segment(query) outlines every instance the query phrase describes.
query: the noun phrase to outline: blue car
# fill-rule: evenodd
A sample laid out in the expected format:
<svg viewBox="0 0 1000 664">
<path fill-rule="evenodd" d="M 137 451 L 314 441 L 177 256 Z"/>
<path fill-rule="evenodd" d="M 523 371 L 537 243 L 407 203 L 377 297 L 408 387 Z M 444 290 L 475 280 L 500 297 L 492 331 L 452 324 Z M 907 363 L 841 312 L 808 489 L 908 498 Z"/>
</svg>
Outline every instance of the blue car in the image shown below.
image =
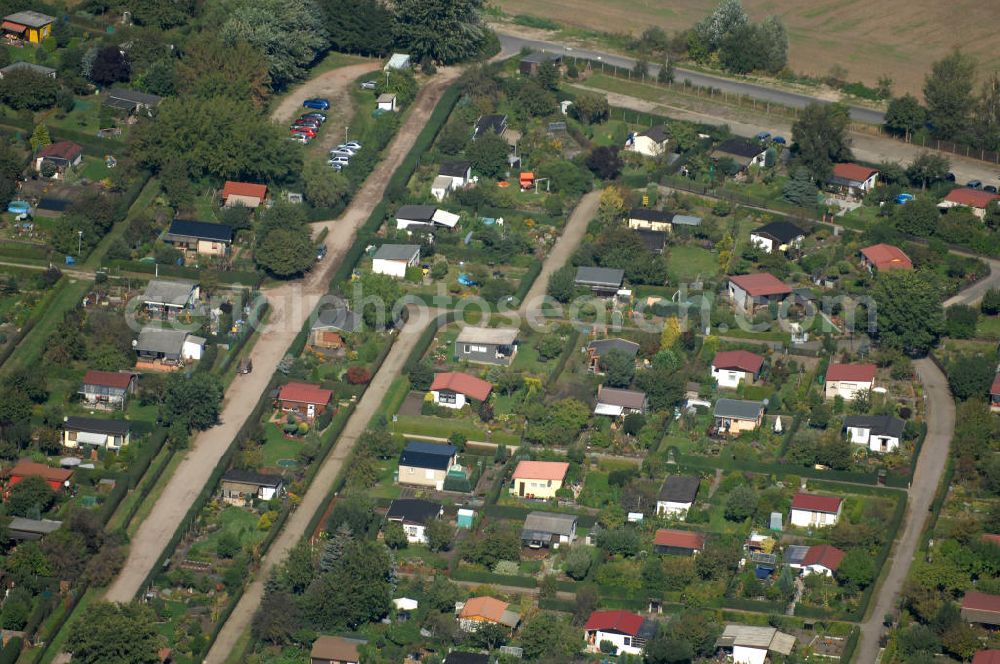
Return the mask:
<svg viewBox="0 0 1000 664">
<path fill-rule="evenodd" d="M 784 145 L 786 144 L 786 139 L 782 136 L 778 135 L 780 136 L 777 136 L 773 137 L 772 142 L 777 144 Z"/>
<path fill-rule="evenodd" d="M 303 102 L 303 107 L 312 109 L 321 110 L 328 110 L 330 106 L 328 99 L 318 98 L 311 98 L 313 99 L 308 99 Z"/>
<path fill-rule="evenodd" d="M 771 136 L 770 132 L 762 131 L 756 135 L 756 139 L 761 142 L 768 140 Z"/>
<path fill-rule="evenodd" d="M 900 193 L 895 200 L 896 203 L 901 205 L 905 204 L 910 201 L 914 200 L 914 195 L 907 193 Z"/>
</svg>

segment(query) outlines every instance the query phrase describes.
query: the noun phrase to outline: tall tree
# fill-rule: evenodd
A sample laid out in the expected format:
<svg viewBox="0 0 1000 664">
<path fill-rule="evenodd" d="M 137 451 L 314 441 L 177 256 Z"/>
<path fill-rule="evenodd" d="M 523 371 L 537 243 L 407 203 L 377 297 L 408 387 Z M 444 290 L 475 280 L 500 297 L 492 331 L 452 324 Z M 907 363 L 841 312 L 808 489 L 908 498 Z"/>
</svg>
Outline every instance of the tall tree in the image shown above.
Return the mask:
<svg viewBox="0 0 1000 664">
<path fill-rule="evenodd" d="M 98 50 L 94 58 L 90 72 L 90 79 L 96 84 L 102 86 L 129 80 L 130 74 L 129 62 L 119 46 L 109 45 Z"/>
<path fill-rule="evenodd" d="M 472 58 L 481 50 L 488 33 L 482 21 L 483 0 L 395 0 L 395 34 L 397 43 L 418 60 L 429 58 L 443 64 L 451 64 Z"/>
<path fill-rule="evenodd" d="M 309 65 L 328 49 L 328 40 L 320 13 L 310 0 L 240 0 L 228 4 L 228 17 L 219 30 L 219 35 L 225 44 L 234 45 L 240 41 L 245 41 L 266 55 L 273 89 L 282 90 L 290 83 L 303 77 Z"/>
<path fill-rule="evenodd" d="M 223 393 L 222 384 L 217 377 L 207 372 L 196 372 L 190 375 L 179 373 L 172 374 L 168 380 L 166 394 L 163 404 L 164 414 L 169 421 L 180 420 L 186 421 L 190 428 L 203 430 L 215 425 L 218 419 Z"/>
<path fill-rule="evenodd" d="M 853 157 L 848 145 L 847 128 L 850 121 L 848 107 L 839 103 L 829 104 L 811 103 L 801 112 L 792 129 L 794 143 L 793 147 L 801 163 L 818 182 L 826 182 L 832 174 L 833 163 L 847 161 Z"/>
<path fill-rule="evenodd" d="M 176 84 L 180 92 L 204 99 L 219 97 L 250 101 L 257 106 L 261 106 L 268 94 L 270 81 L 268 60 L 262 51 L 243 40 L 235 40 L 225 43 L 206 31 L 194 37 L 187 44 L 186 49 L 176 68 Z"/>
<path fill-rule="evenodd" d="M 323 0 L 320 5 L 332 47 L 336 50 L 345 52 L 379 56 L 388 53 L 391 47 L 394 27 L 392 12 L 383 3 L 376 0 Z"/>
<path fill-rule="evenodd" d="M 939 286 L 921 273 L 910 271 L 894 270 L 878 274 L 872 294 L 876 308 L 876 327 L 875 336 L 882 345 L 918 355 L 923 355 L 936 343 L 944 328 L 944 320 Z"/>
<path fill-rule="evenodd" d="M 969 127 L 970 114 L 974 106 L 973 89 L 976 66 L 975 59 L 956 48 L 949 55 L 934 63 L 931 72 L 926 76 L 923 91 L 928 110 L 928 118 L 934 135 L 942 139 L 957 140 L 962 139 Z"/>
<path fill-rule="evenodd" d="M 382 543 L 368 540 L 351 541 L 346 547 L 343 556 L 335 562 L 331 571 L 316 578 L 307 590 L 303 598 L 303 603 L 306 615 L 319 630 L 342 628 L 355 629 L 364 624 L 384 617 L 389 612 L 392 587 L 392 562 L 387 549 Z"/>
<path fill-rule="evenodd" d="M 973 131 L 976 144 L 983 149 L 995 151 L 1000 151 L 1000 72 L 994 71 L 987 80 L 983 83 L 982 90 L 975 109 L 973 121 Z"/>
<path fill-rule="evenodd" d="M 245 102 L 235 98 L 215 97 L 208 99 L 189 97 L 164 99 L 154 119 L 143 120 L 133 128 L 129 137 L 135 158 L 143 165 L 159 170 L 171 159 L 177 159 L 188 165 L 189 176 L 196 179 L 206 175 L 221 179 L 267 181 L 288 179 L 302 171 L 301 151 L 289 149 L 287 134 L 281 127 L 254 113 L 248 113 Z"/>
<path fill-rule="evenodd" d="M 917 157 L 905 171 L 912 184 L 919 184 L 923 190 L 933 182 L 945 179 L 951 167 L 950 161 L 943 155 L 939 153 L 924 152 Z"/>
<path fill-rule="evenodd" d="M 926 110 L 914 96 L 908 93 L 901 97 L 895 98 L 889 102 L 885 115 L 885 127 L 891 132 L 907 136 L 924 127 L 927 114 Z"/>
<path fill-rule="evenodd" d="M 137 603 L 121 605 L 107 602 L 97 602 L 89 607 L 85 616 L 73 622 L 70 627 L 65 649 L 73 655 L 73 660 L 86 664 L 157 664 L 160 660 L 158 653 L 161 640 L 154 626 L 152 609 Z"/>
<path fill-rule="evenodd" d="M 254 259 L 257 265 L 278 278 L 289 278 L 299 276 L 315 263 L 316 250 L 308 228 L 277 228 L 266 234 L 257 244 L 254 251 Z"/>
</svg>

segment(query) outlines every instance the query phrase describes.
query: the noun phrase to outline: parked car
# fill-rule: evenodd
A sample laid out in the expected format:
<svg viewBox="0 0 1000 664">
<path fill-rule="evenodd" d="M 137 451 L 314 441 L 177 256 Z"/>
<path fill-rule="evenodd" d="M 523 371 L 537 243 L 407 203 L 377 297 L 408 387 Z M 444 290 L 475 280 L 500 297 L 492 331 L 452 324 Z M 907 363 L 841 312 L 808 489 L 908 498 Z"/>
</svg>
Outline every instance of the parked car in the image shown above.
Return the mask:
<svg viewBox="0 0 1000 664">
<path fill-rule="evenodd" d="M 786 139 L 782 136 L 778 135 L 780 136 L 777 136 L 773 137 L 772 142 L 776 144 L 783 145 L 787 144 L 786 143 Z"/>
<path fill-rule="evenodd" d="M 766 131 L 761 131 L 756 135 L 756 139 L 761 142 L 766 141 L 771 138 L 770 132 Z"/>
<path fill-rule="evenodd" d="M 995 186 L 991 185 L 987 185 L 983 187 L 983 190 L 990 193 L 998 193 L 998 188 Z"/>
<path fill-rule="evenodd" d="M 296 133 L 307 133 L 314 137 L 317 133 L 317 129 L 312 127 L 306 126 L 292 126 L 290 129 L 291 132 Z"/>
<path fill-rule="evenodd" d="M 948 172 L 945 177 L 944 179 L 947 181 L 951 182 L 955 182 L 956 181 L 956 177 L 954 173 L 952 172 Z"/>
<path fill-rule="evenodd" d="M 345 166 L 349 165 L 349 158 L 342 156 L 337 156 L 330 159 L 327 163 L 331 165 L 336 164 L 341 164 Z"/>
<path fill-rule="evenodd" d="M 355 152 L 348 150 L 334 150 L 330 152 L 330 157 L 335 157 L 340 156 L 348 158 L 355 156 Z"/>
<path fill-rule="evenodd" d="M 319 120 L 321 123 L 326 121 L 328 117 L 324 114 L 319 112 L 308 112 L 299 117 L 302 118 L 313 118 Z"/>
<path fill-rule="evenodd" d="M 361 150 L 363 145 L 355 141 L 349 141 L 337 147 L 345 147 L 357 150 Z"/>
<path fill-rule="evenodd" d="M 341 163 L 338 163 L 340 162 L 333 163 L 328 162 L 328 165 L 334 170 L 338 172 L 342 170 L 342 169 L 348 165 Z"/>
<path fill-rule="evenodd" d="M 980 180 L 976 179 L 977 180 L 972 180 L 966 183 L 966 187 L 976 189 L 981 189 L 983 185 Z"/>
<path fill-rule="evenodd" d="M 367 80 L 361 83 L 361 88 L 368 90 L 375 90 L 377 83 L 373 80 Z"/>
<path fill-rule="evenodd" d="M 317 130 L 320 128 L 320 124 L 318 122 L 307 120 L 297 120 L 292 124 L 290 128 L 293 129 L 300 127 L 304 127 L 311 128 Z"/>
<path fill-rule="evenodd" d="M 312 98 L 304 101 L 303 103 L 303 107 L 312 109 L 323 110 L 328 110 L 330 106 L 329 101 L 323 98 Z"/>
<path fill-rule="evenodd" d="M 319 245 L 317 249 L 317 253 L 316 260 L 321 261 L 325 257 L 327 253 L 327 249 L 326 245 Z"/>
<path fill-rule="evenodd" d="M 312 139 L 306 135 L 302 134 L 293 133 L 288 139 L 302 144 L 306 144 Z"/>
</svg>

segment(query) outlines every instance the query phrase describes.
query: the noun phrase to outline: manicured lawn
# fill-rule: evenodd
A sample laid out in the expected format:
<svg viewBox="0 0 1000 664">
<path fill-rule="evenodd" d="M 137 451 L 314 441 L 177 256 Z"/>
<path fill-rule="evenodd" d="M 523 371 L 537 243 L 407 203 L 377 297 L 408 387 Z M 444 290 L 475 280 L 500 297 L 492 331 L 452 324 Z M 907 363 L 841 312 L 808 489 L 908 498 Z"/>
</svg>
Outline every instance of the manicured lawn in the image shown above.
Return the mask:
<svg viewBox="0 0 1000 664">
<path fill-rule="evenodd" d="M 717 254 L 699 247 L 687 246 L 677 246 L 670 249 L 668 256 L 668 270 L 671 281 L 678 282 L 692 281 L 698 277 L 707 278 L 715 276 L 719 272 L 718 258 Z"/>
<path fill-rule="evenodd" d="M 370 497 L 375 498 L 383 498 L 394 499 L 399 497 L 401 490 L 399 486 L 394 481 L 394 476 L 398 469 L 398 459 L 394 458 L 379 462 L 380 473 L 378 483 L 371 489 L 367 492 Z"/>
<path fill-rule="evenodd" d="M 579 504 L 591 507 L 602 507 L 607 504 L 614 502 L 618 494 L 617 488 L 611 488 L 608 482 L 609 474 L 604 472 L 595 471 L 591 471 L 587 473 L 584 483 L 583 489 L 578 499 Z"/>
<path fill-rule="evenodd" d="M 520 440 L 517 435 L 501 432 L 495 432 L 489 439 L 486 432 L 467 420 L 447 419 L 419 415 L 417 416 L 398 416 L 397 421 L 392 424 L 392 430 L 396 433 L 443 438 L 447 438 L 453 433 L 459 432 L 467 436 L 470 440 L 485 441 L 507 444 L 518 444 Z"/>
<path fill-rule="evenodd" d="M 290 440 L 284 437 L 283 432 L 274 424 L 269 422 L 264 425 L 266 440 L 262 450 L 264 465 L 268 467 L 277 467 L 277 461 L 281 459 L 295 459 L 302 446 L 302 441 L 295 439 Z"/>
</svg>

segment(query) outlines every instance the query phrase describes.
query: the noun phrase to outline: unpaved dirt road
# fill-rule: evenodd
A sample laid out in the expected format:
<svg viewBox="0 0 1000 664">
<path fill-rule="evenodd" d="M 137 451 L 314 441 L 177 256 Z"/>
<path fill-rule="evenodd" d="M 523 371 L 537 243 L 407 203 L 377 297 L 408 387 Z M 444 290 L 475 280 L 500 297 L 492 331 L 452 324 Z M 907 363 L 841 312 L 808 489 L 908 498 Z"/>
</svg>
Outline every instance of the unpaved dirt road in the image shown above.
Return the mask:
<svg viewBox="0 0 1000 664">
<path fill-rule="evenodd" d="M 585 194 L 571 213 L 563 230 L 549 254 L 545 259 L 542 269 L 523 300 L 522 309 L 540 310 L 542 298 L 546 295 L 547 286 L 553 272 L 564 266 L 580 244 L 585 235 L 589 222 L 595 217 L 600 201 L 600 190 Z"/>
<path fill-rule="evenodd" d="M 316 224 L 316 232 L 325 225 L 330 231 L 325 240 L 328 254 L 323 267 L 314 271 L 302 282 L 290 283 L 265 291 L 273 312 L 251 354 L 255 372 L 235 379 L 227 391 L 218 425 L 194 437 L 189 450 L 149 514 L 140 526 L 130 544 L 128 557 L 122 570 L 107 591 L 106 598 L 111 601 L 128 602 L 142 590 L 141 586 L 239 429 L 250 414 L 282 358 L 320 299 L 327 291 L 331 276 L 354 241 L 357 231 L 382 197 L 389 179 L 410 149 L 446 88 L 460 73 L 455 69 L 442 69 L 434 79 L 422 89 L 407 120 L 385 152 L 385 159 L 380 162 L 340 218 Z"/>
<path fill-rule="evenodd" d="M 893 612 L 912 562 L 929 515 L 929 510 L 946 465 L 955 422 L 955 405 L 943 373 L 929 358 L 914 361 L 914 367 L 925 391 L 926 399 L 928 432 L 922 447 L 908 495 L 907 511 L 892 552 L 886 563 L 887 572 L 880 586 L 876 589 L 874 604 L 870 606 L 868 616 L 861 626 L 861 639 L 853 661 L 866 664 L 875 662 L 879 651 L 879 639 L 885 614 Z"/>
<path fill-rule="evenodd" d="M 309 522 L 317 511 L 321 509 L 331 487 L 350 458 L 357 440 L 381 406 L 385 394 L 394 379 L 401 374 L 407 358 L 436 311 L 423 309 L 426 316 L 418 315 L 416 308 L 411 308 L 412 317 L 399 332 L 392 348 L 366 390 L 329 455 L 325 459 L 305 494 L 266 553 L 257 572 L 223 627 L 204 660 L 205 664 L 221 664 L 230 656 L 240 638 L 249 627 L 254 615 L 263 598 L 264 584 L 272 569 L 286 558 L 289 552 L 304 536 Z"/>
</svg>

